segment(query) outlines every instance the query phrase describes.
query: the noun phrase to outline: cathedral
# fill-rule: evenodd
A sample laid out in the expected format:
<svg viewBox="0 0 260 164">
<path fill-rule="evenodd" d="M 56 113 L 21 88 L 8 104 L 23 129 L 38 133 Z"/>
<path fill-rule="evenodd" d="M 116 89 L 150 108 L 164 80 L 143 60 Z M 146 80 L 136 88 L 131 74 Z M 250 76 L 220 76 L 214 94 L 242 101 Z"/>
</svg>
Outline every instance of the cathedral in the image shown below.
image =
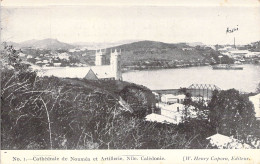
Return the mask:
<svg viewBox="0 0 260 164">
<path fill-rule="evenodd" d="M 95 66 L 92 66 L 90 70 L 85 77 L 85 78 L 90 80 L 94 78 L 94 79 L 107 80 L 122 80 L 121 65 L 121 49 L 119 53 L 116 48 L 113 53 L 112 49 L 111 48 L 110 57 L 110 65 L 105 65 L 105 53 L 102 52 L 102 50 L 96 51 L 95 60 Z M 93 76 L 95 75 L 96 77 Z"/>
<path fill-rule="evenodd" d="M 42 72 L 42 76 L 54 76 L 64 78 L 84 78 L 90 80 L 122 80 L 121 63 L 121 51 L 117 51 L 117 49 L 113 50 L 111 48 L 110 57 L 110 65 L 105 65 L 105 52 L 102 52 L 102 50 L 96 51 L 95 58 L 95 66 L 83 67 L 63 67 L 45 70 L 46 71 Z"/>
</svg>

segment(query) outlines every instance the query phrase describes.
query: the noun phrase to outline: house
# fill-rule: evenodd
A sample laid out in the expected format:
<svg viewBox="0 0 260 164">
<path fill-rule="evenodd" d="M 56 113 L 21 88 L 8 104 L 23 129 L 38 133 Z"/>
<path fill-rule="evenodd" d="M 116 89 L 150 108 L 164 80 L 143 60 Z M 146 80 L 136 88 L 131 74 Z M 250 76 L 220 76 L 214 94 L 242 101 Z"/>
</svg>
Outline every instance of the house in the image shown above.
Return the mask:
<svg viewBox="0 0 260 164">
<path fill-rule="evenodd" d="M 177 103 L 171 104 L 169 105 L 160 103 L 158 106 L 162 109 L 160 110 L 164 110 L 172 112 L 180 112 L 184 111 L 185 107 L 183 104 Z M 166 113 L 165 115 L 167 115 Z"/>
<path fill-rule="evenodd" d="M 176 103 L 169 105 L 161 103 L 158 103 L 158 106 L 161 110 L 161 115 L 168 117 L 174 120 L 177 124 L 182 122 L 185 115 L 186 114 L 191 118 L 195 118 L 197 117 L 197 113 L 194 111 L 194 107 L 193 106 L 185 107 L 185 105 L 178 103 Z"/>
<path fill-rule="evenodd" d="M 194 48 L 182 48 L 183 51 L 190 51 L 194 50 Z"/>
<path fill-rule="evenodd" d="M 223 54 L 223 53 L 227 53 L 227 52 L 236 50 L 236 49 L 230 46 L 227 46 L 223 48 L 219 48 L 218 51 Z"/>
<path fill-rule="evenodd" d="M 232 50 L 234 51 L 229 51 L 230 55 L 230 56 L 235 57 L 243 57 L 247 54 L 251 52 L 247 50 Z"/>
<path fill-rule="evenodd" d="M 183 119 L 185 115 L 185 106 L 182 104 L 177 103 L 169 105 L 161 103 L 156 104 L 158 105 L 158 106 L 161 110 L 161 114 L 157 114 L 153 113 L 146 116 L 146 121 L 156 122 L 170 124 L 178 124 L 183 122 Z M 196 112 L 193 111 L 194 107 L 193 108 L 192 106 L 188 108 L 187 111 L 190 117 L 194 118 L 197 117 Z"/>
<path fill-rule="evenodd" d="M 176 124 L 177 122 L 175 120 L 165 116 L 153 113 L 150 114 L 145 117 L 145 119 L 146 121 L 155 122 L 169 124 Z"/>
<path fill-rule="evenodd" d="M 26 55 L 26 54 L 20 52 L 18 55 L 18 56 L 23 57 L 27 56 Z"/>
<path fill-rule="evenodd" d="M 205 139 L 210 140 L 210 144 L 213 146 L 215 146 L 219 149 L 248 149 L 253 148 L 250 145 L 243 143 L 240 141 L 232 137 L 233 136 L 229 137 L 218 133 L 216 134 L 211 136 Z"/>
<path fill-rule="evenodd" d="M 105 57 L 101 49 L 98 53 L 96 50 L 96 62 L 95 60 L 96 65 L 95 66 L 83 67 L 67 67 L 55 68 L 42 71 L 39 72 L 39 76 L 54 76 L 64 78 L 84 78 L 90 80 L 122 80 L 121 65 L 121 52 L 117 52 L 117 50 L 116 49 L 113 53 L 111 50 L 110 65 L 103 65 L 105 64 L 104 59 Z M 53 63 L 55 67 L 56 66 L 60 66 L 61 63 Z"/>
<path fill-rule="evenodd" d="M 177 124 L 181 122 L 182 122 L 183 118 L 184 110 L 185 108 L 183 104 L 175 103 L 176 104 L 168 105 L 162 105 L 160 106 L 161 110 L 161 115 L 166 116 L 164 117 L 168 117 L 174 120 L 176 123 Z"/>
<path fill-rule="evenodd" d="M 244 55 L 246 56 L 244 57 L 249 58 L 253 58 L 259 56 L 260 56 L 260 52 L 250 52 Z"/>
<path fill-rule="evenodd" d="M 82 51 L 78 48 L 73 48 L 75 49 L 69 49 L 69 52 L 78 52 Z"/>
<path fill-rule="evenodd" d="M 61 63 L 53 63 L 54 66 L 57 67 L 61 66 Z"/>
<path fill-rule="evenodd" d="M 46 60 L 44 60 L 41 62 L 46 64 L 50 62 L 49 61 L 45 59 Z"/>
<path fill-rule="evenodd" d="M 27 59 L 32 58 L 34 57 L 31 55 L 27 55 Z"/>
<path fill-rule="evenodd" d="M 203 102 L 207 102 L 211 99 L 204 96 L 198 95 L 197 96 L 193 96 L 191 97 L 192 101 L 198 102 L 205 101 Z"/>
<path fill-rule="evenodd" d="M 36 62 L 34 63 L 36 64 L 42 64 L 42 61 L 38 61 Z"/>
<path fill-rule="evenodd" d="M 161 97 L 161 102 L 168 104 L 179 103 L 183 103 L 186 97 L 184 94 L 180 95 L 167 94 L 163 94 Z"/>
<path fill-rule="evenodd" d="M 70 57 L 67 53 L 63 52 L 65 53 L 61 53 L 56 56 L 60 58 L 60 59 L 69 60 L 69 56 Z"/>
<path fill-rule="evenodd" d="M 260 93 L 254 96 L 250 96 L 249 99 L 253 104 L 254 105 L 255 113 L 255 117 L 258 119 L 260 119 Z"/>
</svg>

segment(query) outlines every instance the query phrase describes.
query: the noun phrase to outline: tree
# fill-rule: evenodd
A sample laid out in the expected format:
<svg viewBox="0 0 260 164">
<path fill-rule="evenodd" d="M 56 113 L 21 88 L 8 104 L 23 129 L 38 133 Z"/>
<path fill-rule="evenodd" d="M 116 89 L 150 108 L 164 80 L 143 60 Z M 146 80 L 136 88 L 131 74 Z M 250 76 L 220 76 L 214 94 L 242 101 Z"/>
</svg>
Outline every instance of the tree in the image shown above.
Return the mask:
<svg viewBox="0 0 260 164">
<path fill-rule="evenodd" d="M 131 106 L 134 111 L 134 115 L 141 118 L 145 117 L 146 115 L 152 112 L 152 107 L 154 107 L 156 102 L 155 97 L 150 90 L 147 89 L 143 87 L 139 87 L 134 85 L 130 85 L 125 87 L 124 88 L 124 89 L 120 91 L 120 96 Z"/>
<path fill-rule="evenodd" d="M 20 51 L 15 50 L 13 46 L 12 45 L 8 45 L 5 43 L 3 43 L 3 47 L 4 47 L 3 51 L 1 51 L 1 57 L 2 62 L 5 67 L 8 66 L 12 68 L 16 71 L 18 72 L 23 71 L 28 71 L 28 69 L 29 65 L 27 64 L 22 63 L 22 61 L 19 57 L 19 53 Z"/>
<path fill-rule="evenodd" d="M 255 114 L 254 109 L 252 104 L 246 96 L 240 94 L 237 90 L 233 89 L 229 89 L 231 90 L 221 91 L 214 91 L 213 94 L 212 98 L 208 106 L 209 108 L 209 118 L 210 122 L 215 129 L 216 127 L 216 131 L 222 134 L 230 136 L 233 135 L 235 138 L 245 140 L 247 135 L 251 132 L 253 127 L 255 124 Z"/>
<path fill-rule="evenodd" d="M 259 83 L 256 90 L 257 93 L 260 93 L 260 83 Z"/>
</svg>

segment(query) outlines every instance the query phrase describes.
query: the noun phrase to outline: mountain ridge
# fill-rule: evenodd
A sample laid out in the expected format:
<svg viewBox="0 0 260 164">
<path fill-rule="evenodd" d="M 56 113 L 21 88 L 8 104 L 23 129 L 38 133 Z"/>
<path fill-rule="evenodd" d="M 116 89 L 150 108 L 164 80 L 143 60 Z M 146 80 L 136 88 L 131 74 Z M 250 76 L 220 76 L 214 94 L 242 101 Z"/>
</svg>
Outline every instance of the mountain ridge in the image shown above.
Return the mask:
<svg viewBox="0 0 260 164">
<path fill-rule="evenodd" d="M 190 43 L 167 43 L 159 41 L 145 40 L 125 40 L 113 42 L 109 43 L 110 42 L 80 42 L 68 43 L 59 41 L 58 39 L 46 38 L 47 39 L 43 39 L 39 40 L 35 39 L 28 40 L 21 42 L 12 42 L 14 41 L 6 42 L 17 48 L 26 48 L 28 47 L 42 49 L 69 49 L 76 48 L 85 47 L 90 50 L 99 49 L 106 49 L 104 48 L 110 49 L 108 48 L 118 47 L 130 44 L 133 44 L 133 48 L 134 48 L 136 44 L 141 44 L 141 46 L 148 47 L 146 46 L 150 47 L 146 44 L 148 44 L 151 46 L 155 46 L 158 48 L 171 47 L 175 47 L 178 45 L 179 49 L 181 47 L 193 47 L 188 44 Z"/>
<path fill-rule="evenodd" d="M 53 50 L 62 49 L 69 49 L 74 48 L 76 47 L 72 45 L 64 42 L 58 41 L 60 40 L 49 38 L 45 38 L 47 39 L 38 40 L 34 39 L 21 42 L 20 43 L 10 42 L 11 43 L 17 48 L 24 48 L 28 47 L 40 49 L 49 49 Z"/>
</svg>

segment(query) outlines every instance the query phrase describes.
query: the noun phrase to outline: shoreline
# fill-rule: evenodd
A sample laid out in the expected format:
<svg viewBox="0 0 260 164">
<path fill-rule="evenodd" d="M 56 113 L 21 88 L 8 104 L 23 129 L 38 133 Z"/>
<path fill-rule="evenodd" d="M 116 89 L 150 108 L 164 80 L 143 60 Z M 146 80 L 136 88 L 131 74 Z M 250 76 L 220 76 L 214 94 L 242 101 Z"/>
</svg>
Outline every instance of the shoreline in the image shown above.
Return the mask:
<svg viewBox="0 0 260 164">
<path fill-rule="evenodd" d="M 134 72 L 147 71 L 152 71 L 161 70 L 176 69 L 182 69 L 193 68 L 197 68 L 209 66 L 209 67 L 219 65 L 217 64 L 213 65 L 205 65 L 195 66 L 191 66 L 175 67 L 169 67 L 153 68 L 149 68 L 139 69 L 135 69 L 123 70 L 122 73 Z M 241 65 L 234 64 L 230 64 L 233 65 L 241 66 L 246 65 L 253 65 L 260 66 L 260 64 L 246 63 L 244 64 L 239 64 Z"/>
<path fill-rule="evenodd" d="M 147 71 L 151 71 L 162 70 L 175 69 L 179 69 L 194 68 L 199 67 L 212 66 L 210 65 L 202 65 L 198 66 L 190 66 L 176 67 L 167 67 L 153 68 L 136 69 L 123 70 L 122 73 L 134 72 Z"/>
</svg>

